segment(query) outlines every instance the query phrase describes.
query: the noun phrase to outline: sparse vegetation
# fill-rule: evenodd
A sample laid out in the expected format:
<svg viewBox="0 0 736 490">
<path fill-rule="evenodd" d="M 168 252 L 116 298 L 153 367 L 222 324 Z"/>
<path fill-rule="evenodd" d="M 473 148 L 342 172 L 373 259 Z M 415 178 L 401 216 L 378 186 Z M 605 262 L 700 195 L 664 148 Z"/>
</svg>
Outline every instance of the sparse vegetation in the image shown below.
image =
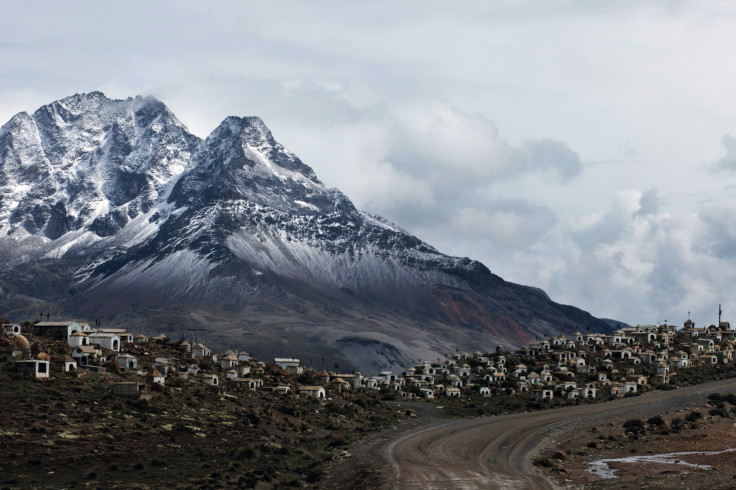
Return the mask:
<svg viewBox="0 0 736 490">
<path fill-rule="evenodd" d="M 723 407 L 715 407 L 709 410 L 709 414 L 712 416 L 727 417 L 729 416 L 729 412 Z"/>
<path fill-rule="evenodd" d="M 642 420 L 638 419 L 630 419 L 625 421 L 623 425 L 624 429 L 625 429 L 629 432 L 635 433 L 644 432 L 644 424 Z"/>
<path fill-rule="evenodd" d="M 0 485 L 15 487 L 80 486 L 85 483 L 95 487 L 168 486 L 173 478 L 194 487 L 216 487 L 251 488 L 262 481 L 278 487 L 318 487 L 324 472 L 322 465 L 364 434 L 397 421 L 396 406 L 382 401 L 379 391 L 370 391 L 355 397 L 335 397 L 331 401 L 301 400 L 273 393 L 269 390 L 240 392 L 230 398 L 201 383 L 183 382 L 173 391 L 168 389 L 148 400 L 116 396 L 108 391 L 113 380 L 112 375 L 89 372 L 65 374 L 53 371 L 53 381 L 41 383 L 17 376 L 12 370 L 12 358 L 0 339 L 0 392 L 5 412 L 0 427 L 0 458 L 3 462 Z M 100 449 L 104 450 L 105 458 L 87 457 Z M 79 457 L 85 458 L 84 472 L 79 473 Z M 44 445 L 36 443 L 43 436 Z"/>
<path fill-rule="evenodd" d="M 702 419 L 703 416 L 701 412 L 697 411 L 692 411 L 686 416 L 686 420 L 690 422 L 696 422 L 701 419 Z"/>
</svg>

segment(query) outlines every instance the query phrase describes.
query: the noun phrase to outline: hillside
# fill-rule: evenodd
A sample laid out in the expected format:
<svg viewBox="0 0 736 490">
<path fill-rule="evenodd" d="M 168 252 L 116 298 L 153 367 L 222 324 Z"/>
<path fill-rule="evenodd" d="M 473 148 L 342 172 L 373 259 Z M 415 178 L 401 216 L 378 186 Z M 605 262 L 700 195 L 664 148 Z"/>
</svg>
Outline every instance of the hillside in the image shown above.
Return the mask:
<svg viewBox="0 0 736 490">
<path fill-rule="evenodd" d="M 46 105 L 32 114 L 19 113 L 0 129 L 0 258 L 6 266 L 0 273 L 0 310 L 13 321 L 34 320 L 40 311 L 156 333 L 163 331 L 173 338 L 190 337 L 192 327 L 207 329 L 203 334 L 212 346 L 239 345 L 267 357 L 289 353 L 333 359 L 366 372 L 408 365 L 418 358 L 431 359 L 445 353 L 478 345 L 489 350 L 498 344 L 513 348 L 541 337 L 591 328 L 606 333 L 614 328 L 578 308 L 554 303 L 539 289 L 506 282 L 476 260 L 447 256 L 383 218 L 359 211 L 341 191 L 324 187 L 311 168 L 277 142 L 259 117 L 228 117 L 204 141 L 191 134 L 164 104 L 150 97 L 113 100 L 97 92 L 75 95 Z"/>
</svg>

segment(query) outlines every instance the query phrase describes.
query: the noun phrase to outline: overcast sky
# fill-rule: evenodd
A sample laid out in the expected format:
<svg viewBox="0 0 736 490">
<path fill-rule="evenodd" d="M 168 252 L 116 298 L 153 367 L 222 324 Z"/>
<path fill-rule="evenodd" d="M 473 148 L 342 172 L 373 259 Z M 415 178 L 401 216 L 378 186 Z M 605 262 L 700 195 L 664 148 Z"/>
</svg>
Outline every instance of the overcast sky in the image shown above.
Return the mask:
<svg viewBox="0 0 736 490">
<path fill-rule="evenodd" d="M 724 318 L 736 321 L 736 6 L 733 2 L 621 1 L 486 1 L 254 2 L 179 1 L 73 2 L 0 0 L 0 125 L 21 110 L 29 111 L 70 94 L 99 90 L 114 98 L 151 94 L 164 102 L 193 133 L 205 138 L 227 115 L 260 115 L 276 138 L 310 165 L 327 186 L 340 188 L 361 209 L 382 215 L 446 253 L 478 259 L 506 280 L 541 287 L 556 301 L 580 306 L 595 315 L 637 324 L 685 321 L 689 312 L 697 325 L 715 323 L 719 303 L 724 304 Z"/>
</svg>

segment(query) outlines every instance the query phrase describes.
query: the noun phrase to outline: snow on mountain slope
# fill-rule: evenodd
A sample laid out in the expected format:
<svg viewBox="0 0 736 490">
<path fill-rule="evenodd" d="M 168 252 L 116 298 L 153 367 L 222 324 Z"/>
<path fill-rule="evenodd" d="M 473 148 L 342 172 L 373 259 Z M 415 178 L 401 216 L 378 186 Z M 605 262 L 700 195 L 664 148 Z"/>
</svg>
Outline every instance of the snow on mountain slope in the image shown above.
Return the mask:
<svg viewBox="0 0 736 490">
<path fill-rule="evenodd" d="M 31 116 L 21 112 L 0 129 L 0 197 L 0 233 L 16 237 L 23 241 L 25 233 L 53 241 L 72 231 L 84 230 L 101 237 L 112 236 L 139 215 L 147 213 L 167 196 L 176 180 L 190 160 L 192 152 L 199 143 L 163 104 L 151 98 L 139 98 L 117 101 L 108 99 L 100 92 L 66 98 L 40 108 Z"/>
<path fill-rule="evenodd" d="M 305 349 L 330 349 L 367 360 L 375 353 L 374 368 L 447 350 L 449 346 L 517 345 L 543 333 L 571 332 L 589 325 L 609 330 L 608 325 L 575 308 L 555 304 L 539 290 L 505 282 L 479 263 L 465 258 L 448 257 L 385 219 L 359 211 L 339 190 L 325 188 L 312 169 L 278 143 L 258 117 L 227 117 L 204 141 L 192 136 L 163 103 L 151 98 L 112 100 L 98 92 L 71 96 L 38 109 L 33 115 L 19 113 L 0 129 L 0 257 L 10 268 L 0 275 L 0 289 L 16 295 L 0 303 L 31 312 L 39 302 L 55 301 L 59 310 L 103 317 L 113 322 L 136 321 L 162 327 L 161 314 L 168 318 L 165 328 L 181 334 L 183 326 L 196 320 L 218 326 L 219 335 L 244 331 L 244 322 L 263 325 L 249 340 L 267 350 L 291 338 Z"/>
</svg>

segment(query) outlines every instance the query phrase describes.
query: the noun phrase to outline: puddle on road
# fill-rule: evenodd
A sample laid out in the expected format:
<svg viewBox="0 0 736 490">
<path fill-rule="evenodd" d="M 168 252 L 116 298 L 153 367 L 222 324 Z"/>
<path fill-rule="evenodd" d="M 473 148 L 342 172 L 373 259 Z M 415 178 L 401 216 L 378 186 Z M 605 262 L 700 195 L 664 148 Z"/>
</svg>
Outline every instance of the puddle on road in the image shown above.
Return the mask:
<svg viewBox="0 0 736 490">
<path fill-rule="evenodd" d="M 616 478 L 615 472 L 618 470 L 610 468 L 609 463 L 645 463 L 674 464 L 701 469 L 708 469 L 712 466 L 701 464 L 690 463 L 683 460 L 684 457 L 692 455 L 717 455 L 736 451 L 736 448 L 730 448 L 720 451 L 698 451 L 658 454 L 659 455 L 641 455 L 617 458 L 600 459 L 589 463 L 590 468 L 587 471 L 607 479 Z"/>
</svg>

